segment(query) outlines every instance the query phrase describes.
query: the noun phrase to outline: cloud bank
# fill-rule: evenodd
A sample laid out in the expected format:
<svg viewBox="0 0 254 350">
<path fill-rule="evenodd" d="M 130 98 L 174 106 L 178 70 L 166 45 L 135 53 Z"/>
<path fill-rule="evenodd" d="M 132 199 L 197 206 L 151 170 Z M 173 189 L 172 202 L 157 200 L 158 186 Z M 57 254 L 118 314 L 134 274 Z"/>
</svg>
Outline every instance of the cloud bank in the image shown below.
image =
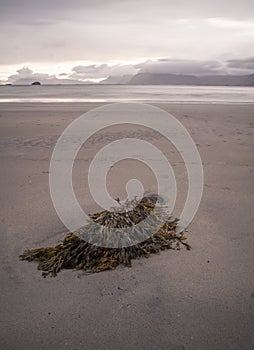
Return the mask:
<svg viewBox="0 0 254 350">
<path fill-rule="evenodd" d="M 184 59 L 213 61 L 219 59 L 237 59 L 254 56 L 254 0 L 245 0 L 233 2 L 228 0 L 215 0 L 211 1 L 201 0 L 180 0 L 176 1 L 162 0 L 120 0 L 46 0 L 42 1 L 34 0 L 0 0 L 0 43 L 1 47 L 0 66 L 13 65 L 23 65 L 31 63 L 46 64 L 50 65 L 65 62 L 79 62 L 98 62 L 102 63 L 127 62 L 131 61 L 138 57 L 149 58 L 166 57 Z"/>
<path fill-rule="evenodd" d="M 44 73 L 33 72 L 29 67 L 25 67 L 18 69 L 16 73 L 9 76 L 6 82 L 14 84 L 30 84 L 35 81 L 39 81 L 43 84 L 73 84 L 106 82 L 107 83 L 125 83 L 133 76 L 138 73 L 178 74 L 199 76 L 216 75 L 239 75 L 250 74 L 254 72 L 254 57 L 248 57 L 250 58 L 222 61 L 210 60 L 206 61 L 194 60 L 188 60 L 164 58 L 160 58 L 156 60 L 149 60 L 136 64 L 128 64 L 122 65 L 118 64 L 112 65 L 107 64 L 79 65 L 75 66 L 68 72 L 63 72 L 57 75 L 52 75 Z"/>
<path fill-rule="evenodd" d="M 81 80 L 81 82 L 77 79 L 69 79 L 68 74 L 64 74 L 67 78 L 60 79 L 54 75 L 51 75 L 43 73 L 35 73 L 28 67 L 24 67 L 22 68 L 17 70 L 15 74 L 8 77 L 7 83 L 22 85 L 29 85 L 33 83 L 34 81 L 38 81 L 42 83 L 43 84 L 72 84 L 83 83 Z"/>
</svg>

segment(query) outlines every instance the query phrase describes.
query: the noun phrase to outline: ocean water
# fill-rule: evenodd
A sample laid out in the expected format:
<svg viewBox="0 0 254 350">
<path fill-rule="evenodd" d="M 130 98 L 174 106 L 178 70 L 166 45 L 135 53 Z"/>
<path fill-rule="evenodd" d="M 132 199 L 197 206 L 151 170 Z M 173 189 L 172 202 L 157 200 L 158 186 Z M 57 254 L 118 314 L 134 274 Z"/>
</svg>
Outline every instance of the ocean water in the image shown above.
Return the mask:
<svg viewBox="0 0 254 350">
<path fill-rule="evenodd" d="M 181 103 L 216 103 L 220 104 L 233 103 L 254 103 L 254 87 L 250 87 L 202 86 L 158 86 L 153 85 L 149 86 L 113 85 L 49 85 L 47 86 L 0 86 L 0 102 L 21 103 L 34 103 L 85 102 L 148 102 Z"/>
</svg>

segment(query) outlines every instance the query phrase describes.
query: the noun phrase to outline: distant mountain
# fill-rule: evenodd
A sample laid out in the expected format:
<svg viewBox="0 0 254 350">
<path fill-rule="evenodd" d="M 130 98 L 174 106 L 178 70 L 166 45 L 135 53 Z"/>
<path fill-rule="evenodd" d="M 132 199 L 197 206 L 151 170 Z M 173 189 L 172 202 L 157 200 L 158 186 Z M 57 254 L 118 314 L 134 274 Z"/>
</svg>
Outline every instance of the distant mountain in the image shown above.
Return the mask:
<svg viewBox="0 0 254 350">
<path fill-rule="evenodd" d="M 240 75 L 242 76 L 236 75 L 237 76 L 233 75 L 222 76 L 218 75 L 212 76 L 200 77 L 201 85 L 218 85 L 237 86 L 254 86 L 254 74 L 250 74 L 252 75 Z"/>
<path fill-rule="evenodd" d="M 202 76 L 187 75 L 175 74 L 166 74 L 150 73 L 146 72 L 144 73 L 139 73 L 135 75 L 129 80 L 128 84 L 139 85 L 204 85 L 227 86 L 254 86 L 254 74 L 248 75 L 224 75 Z"/>
<path fill-rule="evenodd" d="M 195 85 L 199 84 L 199 80 L 198 77 L 191 75 L 183 75 L 169 74 L 147 73 L 138 73 L 130 79 L 129 84 L 146 85 Z"/>
</svg>

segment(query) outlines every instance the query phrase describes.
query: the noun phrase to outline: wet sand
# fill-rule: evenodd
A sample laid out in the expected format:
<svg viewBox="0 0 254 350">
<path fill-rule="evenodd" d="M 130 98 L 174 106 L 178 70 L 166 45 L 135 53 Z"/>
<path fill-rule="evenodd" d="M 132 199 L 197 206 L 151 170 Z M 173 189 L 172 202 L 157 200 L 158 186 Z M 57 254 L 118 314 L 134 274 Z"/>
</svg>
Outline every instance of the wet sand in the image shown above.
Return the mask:
<svg viewBox="0 0 254 350">
<path fill-rule="evenodd" d="M 254 105 L 193 105 L 165 104 L 160 106 L 178 118 L 189 131 L 197 146 L 203 162 L 205 181 L 203 196 L 199 210 L 188 230 L 188 240 L 192 247 L 192 251 L 167 251 L 147 259 L 133 261 L 133 268 L 119 268 L 115 270 L 87 276 L 77 271 L 63 271 L 56 277 L 43 279 L 35 264 L 18 261 L 18 256 L 24 249 L 55 244 L 64 237 L 65 228 L 58 218 L 51 202 L 48 182 L 49 162 L 56 140 L 70 122 L 83 113 L 96 106 L 95 104 L 0 104 L 1 211 L 1 264 L 0 268 L 1 292 L 1 318 L 0 349 L 11 349 L 90 349 L 104 350 L 115 349 L 172 349 L 177 350 L 254 349 L 253 325 L 254 321 L 254 282 L 253 277 L 254 255 L 253 221 L 254 156 Z M 72 180 L 81 203 L 88 212 L 98 209 L 90 197 L 86 181 L 87 168 L 93 156 L 100 147 L 117 138 L 129 135 L 142 136 L 162 149 L 169 158 L 176 173 L 178 185 L 178 198 L 175 215 L 180 211 L 187 189 L 185 170 L 180 157 L 172 146 L 156 134 L 149 131 L 128 126 L 124 129 L 115 127 L 111 130 L 106 130 L 90 141 L 86 148 L 79 153 Z M 141 165 L 129 161 L 119 163 L 109 174 L 109 188 L 113 196 L 125 196 L 125 184 L 129 177 L 138 176 L 148 190 L 154 188 L 154 176 Z"/>
</svg>

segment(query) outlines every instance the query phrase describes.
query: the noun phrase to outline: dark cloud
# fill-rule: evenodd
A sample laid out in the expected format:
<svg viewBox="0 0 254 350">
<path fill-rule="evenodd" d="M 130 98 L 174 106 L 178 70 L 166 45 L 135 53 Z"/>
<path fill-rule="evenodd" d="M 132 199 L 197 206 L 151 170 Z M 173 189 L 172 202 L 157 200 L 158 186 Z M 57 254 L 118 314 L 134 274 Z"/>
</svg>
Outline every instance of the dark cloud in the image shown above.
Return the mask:
<svg viewBox="0 0 254 350">
<path fill-rule="evenodd" d="M 221 74 L 225 73 L 225 70 L 223 64 L 217 61 L 208 61 L 186 60 L 176 60 L 165 58 L 163 58 L 156 61 L 148 61 L 142 64 L 136 65 L 136 67 L 140 68 L 140 72 L 158 73 L 163 74 L 163 73 L 172 74 L 185 74 L 202 75 L 217 74 Z"/>
<path fill-rule="evenodd" d="M 227 66 L 230 68 L 245 69 L 250 70 L 254 70 L 254 57 L 248 57 L 250 58 L 240 59 L 236 59 L 228 60 L 227 62 Z"/>
<path fill-rule="evenodd" d="M 5 19 L 14 20 L 18 18 L 34 18 L 63 19 L 82 18 L 95 22 L 97 18 L 101 20 L 108 21 L 116 20 L 120 22 L 124 20 L 137 20 L 149 21 L 159 15 L 163 18 L 181 18 L 190 17 L 194 18 L 207 17 L 218 17 L 253 18 L 254 8 L 254 3 L 250 0 L 243 0 L 232 3 L 232 0 L 225 0 L 221 1 L 217 0 L 212 1 L 204 0 L 192 0 L 194 1 L 184 0 L 173 1 L 163 0 L 150 1 L 144 0 L 92 0 L 94 1 L 86 0 L 42 0 L 0 0 L 1 9 L 0 18 Z"/>
<path fill-rule="evenodd" d="M 35 26 L 36 28 L 36 26 L 40 27 L 47 26 L 47 27 L 49 26 L 53 26 L 57 24 L 58 23 L 52 20 L 39 19 L 37 20 L 27 20 L 22 22 L 22 25 L 25 26 L 31 27 Z"/>
</svg>

